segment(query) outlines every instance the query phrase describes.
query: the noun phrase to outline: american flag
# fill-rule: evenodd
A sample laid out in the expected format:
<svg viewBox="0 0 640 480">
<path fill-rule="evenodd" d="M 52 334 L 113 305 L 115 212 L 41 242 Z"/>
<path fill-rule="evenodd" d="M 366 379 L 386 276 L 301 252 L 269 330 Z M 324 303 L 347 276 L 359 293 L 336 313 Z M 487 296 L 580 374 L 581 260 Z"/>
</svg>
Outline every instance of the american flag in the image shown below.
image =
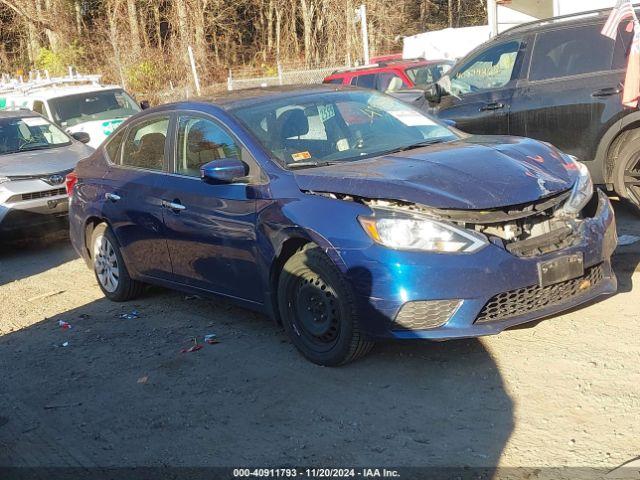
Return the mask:
<svg viewBox="0 0 640 480">
<path fill-rule="evenodd" d="M 632 5 L 631 0 L 618 0 L 615 6 L 609 16 L 601 32 L 604 35 L 616 41 L 618 26 L 624 19 L 635 19 L 635 13 Z"/>
<path fill-rule="evenodd" d="M 629 56 L 624 88 L 622 103 L 626 106 L 632 108 L 637 108 L 640 97 L 640 25 L 637 20 L 634 23 L 634 34 Z"/>
</svg>

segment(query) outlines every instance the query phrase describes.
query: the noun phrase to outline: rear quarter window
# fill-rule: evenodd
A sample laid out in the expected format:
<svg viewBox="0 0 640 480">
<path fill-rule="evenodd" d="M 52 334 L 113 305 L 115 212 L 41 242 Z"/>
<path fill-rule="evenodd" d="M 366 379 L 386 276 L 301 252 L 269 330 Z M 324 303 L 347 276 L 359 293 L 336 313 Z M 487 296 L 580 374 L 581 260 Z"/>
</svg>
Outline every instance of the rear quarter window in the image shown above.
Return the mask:
<svg viewBox="0 0 640 480">
<path fill-rule="evenodd" d="M 112 134 L 110 138 L 107 142 L 105 146 L 105 150 L 108 156 L 110 161 L 115 164 L 120 164 L 120 159 L 122 142 L 124 135 L 124 131 L 127 129 L 120 129 L 116 133 Z"/>
</svg>

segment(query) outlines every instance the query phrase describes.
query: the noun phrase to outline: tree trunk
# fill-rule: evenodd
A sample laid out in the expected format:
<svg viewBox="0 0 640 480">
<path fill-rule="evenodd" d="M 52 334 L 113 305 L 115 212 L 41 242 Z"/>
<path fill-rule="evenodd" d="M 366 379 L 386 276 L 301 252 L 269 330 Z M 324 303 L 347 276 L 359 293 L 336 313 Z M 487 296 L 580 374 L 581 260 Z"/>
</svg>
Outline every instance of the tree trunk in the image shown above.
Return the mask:
<svg viewBox="0 0 640 480">
<path fill-rule="evenodd" d="M 141 49 L 141 44 L 137 13 L 136 2 L 135 0 L 127 0 L 127 18 L 129 26 L 131 45 L 133 49 L 134 53 L 139 53 Z"/>
<path fill-rule="evenodd" d="M 453 0 L 448 0 L 448 24 L 450 28 L 453 27 Z"/>
</svg>

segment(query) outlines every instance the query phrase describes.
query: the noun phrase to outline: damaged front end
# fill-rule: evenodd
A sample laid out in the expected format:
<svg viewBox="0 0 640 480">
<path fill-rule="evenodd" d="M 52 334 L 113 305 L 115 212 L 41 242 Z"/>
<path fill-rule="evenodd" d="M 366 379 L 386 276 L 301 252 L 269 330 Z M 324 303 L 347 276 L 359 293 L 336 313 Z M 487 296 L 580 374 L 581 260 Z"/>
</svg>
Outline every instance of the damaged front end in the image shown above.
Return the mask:
<svg viewBox="0 0 640 480">
<path fill-rule="evenodd" d="M 566 206 L 572 195 L 572 190 L 567 190 L 529 203 L 501 208 L 482 210 L 464 210 L 438 209 L 403 201 L 365 198 L 341 194 L 317 192 L 307 192 L 336 199 L 361 203 L 368 206 L 376 213 L 375 217 L 398 214 L 429 219 L 456 227 L 456 231 L 470 233 L 470 247 L 465 251 L 471 253 L 479 243 L 472 240 L 481 236 L 489 243 L 499 246 L 519 257 L 532 257 L 571 247 L 579 243 L 583 234 L 584 220 L 595 216 L 599 208 L 598 195 L 592 193 L 578 213 L 567 211 Z M 368 223 L 361 221 L 366 231 Z"/>
</svg>

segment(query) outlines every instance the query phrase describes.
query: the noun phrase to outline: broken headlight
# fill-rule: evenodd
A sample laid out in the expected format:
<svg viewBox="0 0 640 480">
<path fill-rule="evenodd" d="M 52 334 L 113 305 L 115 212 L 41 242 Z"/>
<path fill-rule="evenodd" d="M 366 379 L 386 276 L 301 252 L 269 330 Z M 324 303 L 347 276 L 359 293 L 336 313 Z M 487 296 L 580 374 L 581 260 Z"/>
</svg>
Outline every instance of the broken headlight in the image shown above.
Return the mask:
<svg viewBox="0 0 640 480">
<path fill-rule="evenodd" d="M 561 209 L 565 214 L 572 215 L 577 215 L 586 205 L 593 196 L 594 188 L 590 173 L 586 165 L 578 161 L 574 157 L 570 157 L 577 170 L 578 176 L 572 189 L 571 194 Z"/>
<path fill-rule="evenodd" d="M 399 216 L 383 212 L 381 216 L 359 217 L 359 221 L 367 234 L 376 242 L 390 248 L 400 250 L 413 250 L 446 253 L 474 253 L 488 244 L 487 239 L 483 235 L 460 228 L 450 224 L 424 217 L 414 216 Z"/>
</svg>

